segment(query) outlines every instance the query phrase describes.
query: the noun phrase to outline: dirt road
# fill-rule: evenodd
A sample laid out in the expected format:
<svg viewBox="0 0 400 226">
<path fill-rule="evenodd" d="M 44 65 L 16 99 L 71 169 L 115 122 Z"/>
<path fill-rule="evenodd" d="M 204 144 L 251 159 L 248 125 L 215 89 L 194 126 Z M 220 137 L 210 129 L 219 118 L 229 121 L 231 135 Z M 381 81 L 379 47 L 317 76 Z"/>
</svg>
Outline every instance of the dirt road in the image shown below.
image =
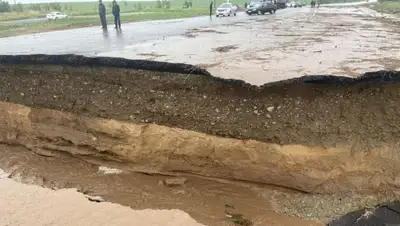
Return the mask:
<svg viewBox="0 0 400 226">
<path fill-rule="evenodd" d="M 139 58 L 173 62 L 182 62 L 200 65 L 208 70 L 214 75 L 219 77 L 240 79 L 256 85 L 306 75 L 330 74 L 334 75 L 357 76 L 362 73 L 373 70 L 389 69 L 393 70 L 400 69 L 400 33 L 398 29 L 399 20 L 385 20 L 382 15 L 361 7 L 323 8 L 312 10 L 308 8 L 286 10 L 297 10 L 292 14 L 265 15 L 258 17 L 254 17 L 252 22 L 246 21 L 241 21 L 228 25 L 223 25 L 207 28 L 188 30 L 183 36 L 175 36 L 156 41 L 151 41 L 129 46 L 122 51 L 106 52 L 98 55 L 137 59 Z"/>
</svg>

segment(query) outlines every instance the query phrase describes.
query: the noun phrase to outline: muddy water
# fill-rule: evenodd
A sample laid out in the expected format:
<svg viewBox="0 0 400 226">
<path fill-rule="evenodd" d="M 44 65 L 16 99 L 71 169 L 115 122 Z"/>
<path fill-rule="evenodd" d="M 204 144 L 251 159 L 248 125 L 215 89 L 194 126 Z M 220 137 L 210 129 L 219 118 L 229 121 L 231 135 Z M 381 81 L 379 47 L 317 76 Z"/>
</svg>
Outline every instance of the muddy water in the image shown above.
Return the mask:
<svg viewBox="0 0 400 226">
<path fill-rule="evenodd" d="M 99 54 L 103 56 L 115 56 L 136 59 L 150 59 L 173 62 L 182 62 L 201 65 L 209 70 L 213 75 L 225 78 L 241 79 L 253 84 L 259 85 L 269 82 L 306 75 L 329 74 L 348 76 L 357 76 L 362 73 L 373 70 L 389 69 L 391 70 L 400 69 L 400 34 L 397 29 L 398 24 L 382 20 L 369 9 L 352 7 L 346 8 L 321 8 L 313 12 L 308 8 L 287 10 L 299 10 L 295 16 L 275 15 L 267 15 L 260 17 L 255 17 L 250 21 L 201 29 L 189 30 L 182 36 L 175 36 L 154 42 L 147 42 L 126 47 L 124 50 Z M 215 50 L 224 47 L 235 47 L 219 51 Z M 175 44 L 179 42 L 179 49 Z"/>
<path fill-rule="evenodd" d="M 0 167 L 11 173 L 11 178 L 25 183 L 34 184 L 54 189 L 69 188 L 77 188 L 80 192 L 92 196 L 101 196 L 107 201 L 114 202 L 137 209 L 151 208 L 156 209 L 181 209 L 200 222 L 209 225 L 232 225 L 231 219 L 226 217 L 224 204 L 234 205 L 238 213 L 243 214 L 257 225 L 321 225 L 317 222 L 304 220 L 275 213 L 274 206 L 280 206 L 280 201 L 272 198 L 276 193 L 290 195 L 294 192 L 277 188 L 258 185 L 245 184 L 238 182 L 229 182 L 221 180 L 209 180 L 191 176 L 184 176 L 189 180 L 185 185 L 176 187 L 161 186 L 158 182 L 171 177 L 159 175 L 141 174 L 124 171 L 117 174 L 107 174 L 99 170 L 99 166 L 87 163 L 68 155 L 62 155 L 55 157 L 40 156 L 20 147 L 0 145 Z"/>
<path fill-rule="evenodd" d="M 33 226 L 52 225 L 75 226 L 94 225 L 99 226 L 118 225 L 122 226 L 127 225 L 155 226 L 161 225 L 166 226 L 204 226 L 191 218 L 188 214 L 178 210 L 152 210 L 148 209 L 142 210 L 134 210 L 128 207 L 113 203 L 105 202 L 99 197 L 90 197 L 77 192 L 76 189 L 65 189 L 53 190 L 35 185 L 23 184 L 9 178 L 7 174 L 0 170 L 0 185 L 2 189 L 2 193 L 0 193 L 0 216 L 0 225 L 7 225 L 20 226 L 25 225 Z"/>
</svg>

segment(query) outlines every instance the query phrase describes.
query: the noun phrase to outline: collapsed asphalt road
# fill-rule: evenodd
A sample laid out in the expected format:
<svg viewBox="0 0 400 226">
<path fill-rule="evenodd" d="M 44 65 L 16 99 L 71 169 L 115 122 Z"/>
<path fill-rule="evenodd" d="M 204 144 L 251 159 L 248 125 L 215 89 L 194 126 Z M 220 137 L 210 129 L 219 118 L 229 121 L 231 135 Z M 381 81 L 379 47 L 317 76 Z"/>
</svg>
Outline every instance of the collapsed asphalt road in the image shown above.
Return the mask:
<svg viewBox="0 0 400 226">
<path fill-rule="evenodd" d="M 101 53 L 97 55 L 104 56 L 121 57 L 133 59 L 148 59 L 171 62 L 178 62 L 194 64 L 205 68 L 213 75 L 225 78 L 240 79 L 256 85 L 307 75 L 323 75 L 327 74 L 345 76 L 355 76 L 373 70 L 393 70 L 400 69 L 400 33 L 398 29 L 399 21 L 384 18 L 379 14 L 369 9 L 360 7 L 334 8 L 323 7 L 315 10 L 308 8 L 286 10 L 291 13 L 251 17 L 252 23 L 239 21 L 232 24 L 189 30 L 184 35 L 169 37 L 162 40 L 144 42 L 136 45 L 131 45 L 122 50 Z"/>
<path fill-rule="evenodd" d="M 250 23 L 258 18 L 256 17 L 248 17 L 245 13 L 241 12 L 235 17 L 218 18 L 205 16 L 182 19 L 152 21 L 123 24 L 123 28 L 122 32 L 118 32 L 113 29 L 109 29 L 106 33 L 102 31 L 100 27 L 96 27 L 58 31 L 13 37 L 4 38 L 0 39 L 0 54 L 35 54 L 39 53 L 48 54 L 66 54 L 71 53 L 78 54 L 91 55 L 118 50 L 121 51 L 132 45 L 150 41 L 159 41 L 169 37 L 178 36 L 183 34 L 188 30 L 198 28 L 232 24 L 237 22 Z M 296 14 L 296 10 L 292 9 L 286 9 L 277 12 L 277 15 L 286 15 L 290 16 Z"/>
<path fill-rule="evenodd" d="M 204 17 L 125 24 L 121 33 L 111 29 L 106 34 L 98 27 L 50 32 L 32 35 L 27 35 L 0 39 L 0 54 L 61 54 L 70 53 L 91 56 L 101 56 L 122 57 L 132 59 L 144 59 L 180 63 L 188 63 L 203 67 L 217 77 L 239 79 L 257 85 L 305 75 L 328 74 L 346 76 L 355 76 L 373 70 L 395 70 L 400 68 L 400 34 L 398 30 L 399 22 L 388 18 L 369 9 L 357 6 L 339 7 L 324 7 L 314 10 L 307 8 L 291 8 L 277 11 L 276 15 L 249 16 L 242 12 L 235 17 L 215 18 Z"/>
</svg>

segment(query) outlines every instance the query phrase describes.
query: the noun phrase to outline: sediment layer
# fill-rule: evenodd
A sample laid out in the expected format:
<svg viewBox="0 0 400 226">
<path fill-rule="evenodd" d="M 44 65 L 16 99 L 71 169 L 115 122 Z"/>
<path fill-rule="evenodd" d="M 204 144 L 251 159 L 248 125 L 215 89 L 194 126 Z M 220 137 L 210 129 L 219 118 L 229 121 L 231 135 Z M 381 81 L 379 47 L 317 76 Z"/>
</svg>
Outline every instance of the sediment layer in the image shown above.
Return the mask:
<svg viewBox="0 0 400 226">
<path fill-rule="evenodd" d="M 400 72 L 373 72 L 355 79 L 330 76 L 310 76 L 256 87 L 237 80 L 225 80 L 213 77 L 202 69 L 188 70 L 193 65 L 175 66 L 172 74 L 167 63 L 153 71 L 137 69 L 149 69 L 131 61 L 119 59 L 101 58 L 92 59 L 69 55 L 65 56 L 0 56 L 0 101 L 25 105 L 33 109 L 2 102 L 2 142 L 23 145 L 35 150 L 46 149 L 69 152 L 81 156 L 94 156 L 128 162 L 133 170 L 180 171 L 216 177 L 220 177 L 280 185 L 305 191 L 326 193 L 344 191 L 396 191 L 400 183 L 397 173 L 399 169 L 400 106 L 397 102 L 400 95 Z M 119 121 L 104 121 L 112 118 Z"/>
<path fill-rule="evenodd" d="M 131 170 L 143 172 L 183 172 L 211 177 L 243 180 L 260 183 L 279 185 L 308 192 L 327 193 L 350 191 L 374 192 L 379 190 L 396 191 L 400 185 L 400 180 L 397 173 L 400 167 L 398 159 L 389 157 L 378 150 L 367 154 L 362 152 L 354 154 L 343 148 L 312 148 L 300 145 L 284 145 L 270 144 L 252 140 L 242 140 L 220 137 L 197 132 L 150 124 L 135 124 L 112 120 L 85 117 L 53 110 L 29 108 L 25 106 L 8 103 L 0 102 L 0 142 L 9 145 L 20 145 L 42 155 L 56 156 L 58 152 L 66 152 L 85 160 L 93 162 L 105 160 L 122 163 Z M 391 157 L 395 157 L 396 153 L 391 152 Z"/>
</svg>

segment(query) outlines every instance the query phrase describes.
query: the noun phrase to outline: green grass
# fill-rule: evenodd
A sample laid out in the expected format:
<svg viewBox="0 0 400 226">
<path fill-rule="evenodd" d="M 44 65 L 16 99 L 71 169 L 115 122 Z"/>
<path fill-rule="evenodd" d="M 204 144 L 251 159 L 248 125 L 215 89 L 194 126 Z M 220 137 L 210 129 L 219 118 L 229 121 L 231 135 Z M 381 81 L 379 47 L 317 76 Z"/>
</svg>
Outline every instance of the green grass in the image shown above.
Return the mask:
<svg viewBox="0 0 400 226">
<path fill-rule="evenodd" d="M 40 23 L 24 24 L 0 24 L 0 37 L 5 37 L 26 34 L 42 32 L 58 30 L 77 28 L 87 27 L 94 26 L 100 26 L 99 18 L 95 17 L 96 18 L 71 18 L 62 20 L 41 22 Z M 170 9 L 172 10 L 166 10 L 162 12 L 152 12 L 140 14 L 125 15 L 121 15 L 121 22 L 132 22 L 137 21 L 156 20 L 165 19 L 184 18 L 205 15 L 209 13 L 203 10 L 193 9 L 177 10 Z M 110 25 L 113 21 L 113 16 L 108 14 L 107 20 Z"/>
<path fill-rule="evenodd" d="M 32 5 L 30 4 L 23 5 L 23 12 L 0 13 L 0 21 L 6 21 L 32 18 L 45 17 L 46 14 L 51 11 L 61 11 L 71 16 L 84 15 L 98 15 L 98 2 L 72 2 L 70 3 L 60 3 L 61 10 L 57 10 L 51 9 L 46 10 L 45 4 L 39 4 L 42 10 L 38 11 L 32 11 Z M 118 1 L 121 9 L 121 13 L 142 12 L 163 12 L 166 10 L 157 8 L 157 1 L 144 1 L 128 2 Z M 193 4 L 193 9 L 202 10 L 208 10 L 209 1 L 203 0 L 192 0 Z M 171 0 L 170 10 L 182 11 L 182 7 L 185 1 L 186 0 Z M 111 13 L 111 1 L 105 1 L 104 3 L 107 9 L 107 13 Z M 231 2 L 243 6 L 245 0 L 232 0 Z M 226 2 L 226 0 L 216 0 L 217 5 L 223 2 Z"/>
<path fill-rule="evenodd" d="M 374 4 L 372 7 L 374 10 L 385 13 L 398 14 L 400 14 L 400 2 L 384 2 L 382 3 Z"/>
<path fill-rule="evenodd" d="M 16 20 L 33 18 L 37 18 L 44 17 L 44 14 L 43 14 L 39 12 L 31 11 L 27 11 L 25 12 L 14 12 L 0 13 L 0 21 L 7 21 Z"/>
</svg>

